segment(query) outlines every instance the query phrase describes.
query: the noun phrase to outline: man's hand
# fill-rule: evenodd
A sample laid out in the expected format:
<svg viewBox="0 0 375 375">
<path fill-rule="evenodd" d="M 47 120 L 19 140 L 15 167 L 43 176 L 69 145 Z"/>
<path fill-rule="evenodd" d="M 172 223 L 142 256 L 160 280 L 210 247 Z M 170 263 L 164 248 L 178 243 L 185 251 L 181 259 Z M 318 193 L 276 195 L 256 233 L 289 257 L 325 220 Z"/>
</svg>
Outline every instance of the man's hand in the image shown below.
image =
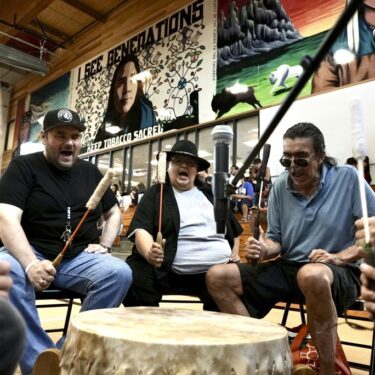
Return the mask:
<svg viewBox="0 0 375 375">
<path fill-rule="evenodd" d="M 9 275 L 10 270 L 10 266 L 7 262 L 3 261 L 0 261 L 0 296 L 7 298 L 9 297 L 9 291 L 13 283 L 12 280 Z"/>
<path fill-rule="evenodd" d="M 361 257 L 365 258 L 366 257 L 365 244 L 366 246 L 365 240 L 364 219 L 360 219 L 355 222 L 356 228 L 357 226 L 356 237 L 356 242 L 357 250 Z M 375 249 L 375 217 L 372 217 L 368 219 L 370 234 L 370 242 L 372 246 L 373 249 Z"/>
<path fill-rule="evenodd" d="M 163 261 L 164 257 L 164 248 L 166 240 L 164 238 L 162 241 L 162 245 L 158 244 L 157 242 L 153 242 L 149 251 L 147 254 L 146 258 L 147 262 L 154 266 L 159 268 L 161 265 Z"/>
<path fill-rule="evenodd" d="M 361 296 L 365 301 L 365 305 L 367 312 L 368 310 L 374 319 L 375 316 L 375 291 L 370 288 L 370 280 L 373 284 L 375 281 L 375 268 L 363 262 L 360 267 L 362 273 L 361 276 L 362 287 L 361 288 Z"/>
<path fill-rule="evenodd" d="M 259 231 L 260 231 L 259 240 L 257 240 L 253 237 L 249 237 L 246 243 L 245 252 L 245 256 L 249 263 L 252 260 L 258 260 L 256 261 L 262 260 L 267 258 L 268 254 L 268 249 L 265 240 L 265 235 L 263 230 L 260 226 Z"/>
<path fill-rule="evenodd" d="M 54 279 L 54 275 L 56 274 L 56 270 L 52 264 L 52 262 L 48 260 L 44 260 L 34 264 L 28 271 L 27 276 L 29 280 L 34 287 L 37 291 L 41 291 L 49 287 L 51 283 L 52 283 Z"/>
<path fill-rule="evenodd" d="M 308 258 L 309 258 L 310 262 L 314 263 L 318 262 L 322 263 L 326 263 L 333 264 L 337 266 L 344 266 L 346 263 L 340 258 L 339 253 L 330 253 L 322 249 L 314 249 L 310 254 Z"/>
<path fill-rule="evenodd" d="M 85 250 L 83 251 L 89 253 L 106 254 L 108 253 L 108 249 L 105 247 L 99 244 L 89 244 Z"/>
<path fill-rule="evenodd" d="M 241 259 L 238 253 L 236 252 L 232 252 L 232 255 L 230 257 L 230 261 L 236 263 L 240 262 L 241 260 Z"/>
</svg>

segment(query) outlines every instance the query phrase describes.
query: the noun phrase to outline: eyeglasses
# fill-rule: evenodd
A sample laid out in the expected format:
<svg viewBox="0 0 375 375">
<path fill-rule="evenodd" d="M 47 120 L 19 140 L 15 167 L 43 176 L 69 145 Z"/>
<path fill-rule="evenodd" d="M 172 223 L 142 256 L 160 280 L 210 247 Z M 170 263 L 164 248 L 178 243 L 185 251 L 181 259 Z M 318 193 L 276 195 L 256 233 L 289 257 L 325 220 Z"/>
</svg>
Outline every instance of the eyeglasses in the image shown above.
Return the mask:
<svg viewBox="0 0 375 375">
<path fill-rule="evenodd" d="M 291 158 L 284 156 L 282 156 L 280 160 L 279 159 L 281 165 L 286 168 L 290 168 L 292 163 L 293 162 L 296 166 L 305 168 L 306 167 L 310 164 L 311 159 L 315 157 L 313 156 L 312 156 L 309 158 L 297 158 L 293 157 Z"/>
</svg>

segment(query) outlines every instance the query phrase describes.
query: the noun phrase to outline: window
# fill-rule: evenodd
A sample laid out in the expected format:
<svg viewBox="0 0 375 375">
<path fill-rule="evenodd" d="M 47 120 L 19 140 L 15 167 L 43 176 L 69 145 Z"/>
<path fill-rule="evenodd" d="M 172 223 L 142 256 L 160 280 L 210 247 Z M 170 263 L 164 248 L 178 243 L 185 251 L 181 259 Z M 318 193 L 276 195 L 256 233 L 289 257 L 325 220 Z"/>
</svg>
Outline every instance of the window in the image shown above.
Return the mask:
<svg viewBox="0 0 375 375">
<path fill-rule="evenodd" d="M 15 120 L 11 121 L 7 124 L 6 138 L 5 140 L 4 151 L 10 150 L 13 148 L 13 144 L 15 128 Z"/>
<path fill-rule="evenodd" d="M 112 165 L 111 167 L 115 170 L 116 174 L 113 180 L 113 183 L 116 183 L 119 187 L 121 192 L 125 191 L 124 190 L 123 181 L 123 173 L 124 167 L 123 169 L 124 153 L 124 149 L 119 150 L 115 151 L 112 154 Z"/>
<path fill-rule="evenodd" d="M 237 159 L 236 163 L 238 167 L 241 167 L 254 146 L 258 143 L 258 119 L 257 115 L 252 117 L 245 118 L 237 120 L 237 137 L 236 135 L 237 143 Z M 248 172 L 245 174 L 248 175 Z"/>
<path fill-rule="evenodd" d="M 212 174 L 214 167 L 214 145 L 212 139 L 211 133 L 213 129 L 213 127 L 209 127 L 209 128 L 200 129 L 198 134 L 199 136 L 198 151 L 198 155 L 202 158 L 208 161 L 211 165 L 208 171 L 210 175 L 211 174 Z"/>
<path fill-rule="evenodd" d="M 96 159 L 97 163 L 97 166 L 102 174 L 104 175 L 106 173 L 110 166 L 110 153 L 106 153 L 104 154 L 98 155 Z"/>
<path fill-rule="evenodd" d="M 150 180 L 150 185 L 153 185 L 153 182 L 156 181 L 157 175 L 157 160 L 156 158 L 159 151 L 159 140 L 155 140 L 157 141 L 153 141 L 151 145 L 151 157 Z"/>
<path fill-rule="evenodd" d="M 140 193 L 144 191 L 146 187 L 147 181 L 147 165 L 149 162 L 148 147 L 148 143 L 137 145 L 132 148 L 132 171 L 130 185 L 131 187 L 134 186 L 138 187 Z"/>
</svg>

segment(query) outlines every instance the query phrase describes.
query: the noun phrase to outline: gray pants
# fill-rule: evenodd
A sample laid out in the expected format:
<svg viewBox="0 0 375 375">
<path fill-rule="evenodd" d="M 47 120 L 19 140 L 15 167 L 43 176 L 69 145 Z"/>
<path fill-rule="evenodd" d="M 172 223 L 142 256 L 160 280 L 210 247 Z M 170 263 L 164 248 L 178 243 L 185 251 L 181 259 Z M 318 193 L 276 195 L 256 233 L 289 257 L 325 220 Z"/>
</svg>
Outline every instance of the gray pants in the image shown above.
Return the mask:
<svg viewBox="0 0 375 375">
<path fill-rule="evenodd" d="M 0 335 L 1 339 L 0 352 L 0 375 L 13 375 L 24 347 L 25 337 L 25 324 L 21 316 L 15 308 L 6 300 L 0 297 Z"/>
</svg>

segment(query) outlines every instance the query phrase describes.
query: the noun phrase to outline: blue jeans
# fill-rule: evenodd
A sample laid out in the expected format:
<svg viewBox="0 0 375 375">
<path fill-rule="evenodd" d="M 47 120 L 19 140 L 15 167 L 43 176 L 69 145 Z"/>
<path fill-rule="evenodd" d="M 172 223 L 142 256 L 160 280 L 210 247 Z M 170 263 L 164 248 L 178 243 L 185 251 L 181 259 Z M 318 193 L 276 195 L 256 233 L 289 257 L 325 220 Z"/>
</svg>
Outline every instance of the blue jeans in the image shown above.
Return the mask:
<svg viewBox="0 0 375 375">
<path fill-rule="evenodd" d="M 124 261 L 106 254 L 83 253 L 71 259 L 63 260 L 57 270 L 53 284 L 57 288 L 67 289 L 86 295 L 80 311 L 117 307 L 121 304 L 127 293 L 132 281 L 131 269 Z M 16 307 L 23 317 L 27 325 L 27 333 L 25 349 L 20 360 L 21 371 L 23 375 L 30 375 L 37 357 L 44 349 L 57 347 L 42 328 L 35 303 L 35 291 L 25 274 L 24 270 L 19 262 L 3 247 L 0 251 L 0 259 L 8 262 L 11 266 L 11 277 L 13 281 L 13 286 L 10 291 L 10 301 Z M 45 259 L 39 252 L 33 249 L 39 259 Z"/>
</svg>

